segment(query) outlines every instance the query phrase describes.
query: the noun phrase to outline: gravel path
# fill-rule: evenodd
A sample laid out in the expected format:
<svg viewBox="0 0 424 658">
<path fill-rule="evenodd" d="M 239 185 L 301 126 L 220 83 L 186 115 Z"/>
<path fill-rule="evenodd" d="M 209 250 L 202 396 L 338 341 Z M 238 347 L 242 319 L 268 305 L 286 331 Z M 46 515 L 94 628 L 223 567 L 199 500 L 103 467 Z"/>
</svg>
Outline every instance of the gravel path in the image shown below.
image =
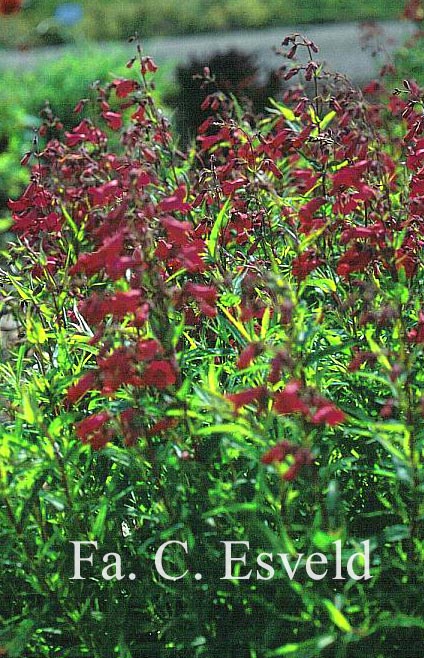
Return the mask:
<svg viewBox="0 0 424 658">
<path fill-rule="evenodd" d="M 168 61 L 185 61 L 194 55 L 206 55 L 218 50 L 223 51 L 233 47 L 256 53 L 262 70 L 276 68 L 282 64 L 282 58 L 277 58 L 273 51 L 273 47 L 279 47 L 283 38 L 288 34 L 298 32 L 307 36 L 317 43 L 320 49 L 319 57 L 329 68 L 347 74 L 354 83 L 360 84 L 372 77 L 376 69 L 376 63 L 370 51 L 362 49 L 360 41 L 360 26 L 359 23 L 304 25 L 214 34 L 202 34 L 180 37 L 157 38 L 148 40 L 144 43 L 144 51 L 155 58 L 159 64 Z M 75 46 L 36 49 L 26 52 L 0 51 L 0 68 L 28 68 L 48 60 L 57 59 L 66 51 L 75 51 Z M 397 49 L 414 31 L 414 25 L 404 21 L 377 23 L 383 29 L 383 36 L 379 39 L 389 53 Z M 107 43 L 98 45 L 100 50 L 114 49 L 118 52 L 122 51 L 124 57 L 132 55 L 134 46 L 126 44 Z"/>
</svg>

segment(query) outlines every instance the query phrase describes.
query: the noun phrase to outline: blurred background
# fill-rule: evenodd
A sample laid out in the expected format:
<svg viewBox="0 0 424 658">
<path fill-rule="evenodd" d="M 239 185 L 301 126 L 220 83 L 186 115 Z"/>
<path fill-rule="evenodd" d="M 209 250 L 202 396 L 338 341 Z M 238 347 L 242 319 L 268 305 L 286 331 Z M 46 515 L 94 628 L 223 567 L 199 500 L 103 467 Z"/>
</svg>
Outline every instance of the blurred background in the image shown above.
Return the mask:
<svg viewBox="0 0 424 658">
<path fill-rule="evenodd" d="M 90 95 L 89 86 L 93 80 L 108 81 L 116 77 L 132 74 L 125 65 L 135 48 L 126 42 L 136 31 L 140 37 L 146 54 L 152 55 L 160 66 L 155 82 L 157 99 L 168 108 L 183 145 L 192 137 L 196 110 L 200 96 L 192 76 L 208 63 L 222 86 L 237 94 L 240 88 L 249 97 L 256 112 L 264 111 L 270 95 L 278 96 L 284 86 L 274 73 L 283 63 L 273 51 L 287 34 L 298 31 L 313 39 L 320 47 L 318 58 L 331 68 L 347 74 L 359 86 L 377 74 L 383 64 L 396 64 L 398 73 L 392 79 L 413 78 L 422 81 L 424 68 L 423 41 L 420 36 L 408 41 L 421 25 L 424 14 L 421 0 L 229 0 L 82 0 L 75 2 L 61 2 L 57 0 L 0 0 L 0 220 L 7 212 L 7 199 L 18 195 L 28 179 L 28 172 L 17 164 L 31 145 L 39 120 L 39 112 L 47 100 L 68 129 L 75 123 L 74 107 L 79 99 Z"/>
<path fill-rule="evenodd" d="M 92 0 L 64 3 L 57 0 L 2 0 L 1 4 L 13 14 L 13 8 L 23 7 L 12 20 L 3 20 L 0 36 L 0 45 L 10 47 L 58 44 L 74 40 L 108 41 L 125 39 L 136 30 L 143 37 L 171 35 L 181 35 L 248 28 L 261 28 L 273 26 L 288 26 L 293 24 L 398 19 L 404 4 L 398 0 L 180 0 L 106 0 L 98 2 Z"/>
</svg>

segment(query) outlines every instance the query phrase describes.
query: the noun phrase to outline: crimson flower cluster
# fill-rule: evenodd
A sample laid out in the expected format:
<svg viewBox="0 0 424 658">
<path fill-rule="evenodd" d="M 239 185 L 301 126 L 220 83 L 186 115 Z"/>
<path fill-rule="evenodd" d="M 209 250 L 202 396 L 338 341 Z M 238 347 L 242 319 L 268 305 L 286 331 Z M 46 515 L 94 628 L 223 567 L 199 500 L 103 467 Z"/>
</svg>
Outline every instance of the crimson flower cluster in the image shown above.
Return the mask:
<svg viewBox="0 0 424 658">
<path fill-rule="evenodd" d="M 325 99 L 311 99 L 297 88 L 285 93 L 276 110 L 253 129 L 248 118 L 235 120 L 231 99 L 218 92 L 207 98 L 204 106 L 217 112 L 200 126 L 194 158 L 175 149 L 170 124 L 155 104 L 148 79 L 158 67 L 140 51 L 127 68 L 138 69 L 139 78 L 117 78 L 104 88 L 97 87 L 99 126 L 84 116 L 73 129 L 49 141 L 37 157 L 30 184 L 19 199 L 10 202 L 16 234 L 27 247 L 30 270 L 35 279 L 58 285 L 65 270 L 70 292 L 63 308 L 55 308 L 59 327 L 66 316 L 66 325 L 87 333 L 94 357 L 72 371 L 73 382 L 67 391 L 67 404 L 86 416 L 77 426 L 77 437 L 99 449 L 118 433 L 127 446 L 174 428 L 183 415 L 181 390 L 192 390 L 187 355 L 206 342 L 217 364 L 221 364 L 219 331 L 228 322 L 227 347 L 236 355 L 235 374 L 224 393 L 235 412 L 253 404 L 262 412 L 294 416 L 307 427 L 335 427 L 349 420 L 341 408 L 310 384 L 302 347 L 309 334 L 300 325 L 298 312 L 318 288 L 326 301 L 316 316 L 316 331 L 328 311 L 336 318 L 351 310 L 352 316 L 346 372 L 353 377 L 363 368 L 383 361 L 369 336 L 401 320 L 402 304 L 388 304 L 376 308 L 366 287 L 371 280 L 378 291 L 385 276 L 400 286 L 414 283 L 423 248 L 424 150 L 420 89 L 413 83 L 405 83 L 405 95 L 391 94 L 386 104 L 377 102 L 382 89 L 378 84 L 368 88 L 369 101 L 351 87 L 327 84 Z M 321 84 L 316 45 L 295 35 L 288 40 L 290 61 L 301 46 L 310 52 L 310 62 L 289 71 Z M 410 346 L 423 344 L 424 314 L 415 310 L 404 318 L 398 331 Z M 387 109 L 404 123 L 405 136 L 391 135 L 387 124 Z M 399 375 L 397 355 L 383 355 L 392 359 L 391 382 Z M 47 257 L 42 268 L 34 255 L 41 250 Z M 305 454 L 284 449 L 301 464 Z M 74 109 L 80 114 L 87 105 L 84 98 Z M 401 204 L 400 193 L 408 190 L 408 202 Z M 105 407 L 96 409 L 88 402 L 95 399 Z M 397 405 L 386 405 L 384 413 L 389 415 Z M 278 328 L 281 342 L 273 343 Z"/>
</svg>

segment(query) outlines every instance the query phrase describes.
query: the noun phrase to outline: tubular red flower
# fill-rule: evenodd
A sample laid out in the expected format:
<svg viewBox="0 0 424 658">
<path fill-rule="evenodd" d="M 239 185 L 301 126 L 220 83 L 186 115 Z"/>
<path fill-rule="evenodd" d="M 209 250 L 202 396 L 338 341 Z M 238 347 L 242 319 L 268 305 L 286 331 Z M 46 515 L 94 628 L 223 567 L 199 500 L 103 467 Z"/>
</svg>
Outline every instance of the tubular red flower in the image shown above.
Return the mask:
<svg viewBox="0 0 424 658">
<path fill-rule="evenodd" d="M 167 430 L 177 426 L 178 424 L 178 418 L 165 418 L 158 421 L 151 426 L 146 432 L 146 437 L 151 437 L 164 432 Z"/>
<path fill-rule="evenodd" d="M 132 79 L 115 79 L 112 83 L 115 89 L 116 96 L 119 98 L 125 98 L 131 93 L 139 88 L 139 85 L 137 81 Z"/>
<path fill-rule="evenodd" d="M 78 437 L 83 443 L 91 445 L 91 447 L 97 450 L 102 448 L 111 440 L 112 436 L 111 432 L 105 427 L 106 423 L 110 420 L 110 416 L 108 412 L 103 412 L 101 413 L 92 415 L 79 422 L 76 426 L 76 432 Z"/>
<path fill-rule="evenodd" d="M 227 395 L 226 397 L 233 405 L 237 411 L 244 406 L 250 404 L 254 402 L 264 402 L 267 397 L 267 390 L 265 386 L 261 386 L 236 393 Z"/>
<path fill-rule="evenodd" d="M 143 374 L 143 383 L 148 386 L 152 386 L 158 389 L 163 389 L 176 383 L 177 373 L 173 364 L 166 360 L 156 360 L 150 362 Z"/>
<path fill-rule="evenodd" d="M 275 462 L 282 462 L 288 454 L 293 454 L 296 447 L 291 444 L 287 441 L 282 441 L 273 447 L 269 450 L 262 456 L 261 461 L 263 464 L 267 465 L 271 464 Z"/>
<path fill-rule="evenodd" d="M 182 185 L 175 190 L 174 194 L 170 196 L 165 198 L 159 203 L 158 207 L 159 211 L 164 212 L 173 212 L 177 211 L 183 213 L 187 213 L 191 208 L 191 204 L 184 201 L 184 199 L 186 196 L 186 189 L 184 185 Z"/>
<path fill-rule="evenodd" d="M 256 357 L 261 353 L 263 348 L 262 343 L 257 342 L 248 344 L 241 353 L 237 362 L 237 368 L 241 370 L 247 368 Z"/>
<path fill-rule="evenodd" d="M 309 409 L 299 396 L 299 392 L 301 391 L 301 382 L 292 379 L 285 387 L 283 391 L 276 393 L 274 397 L 274 403 L 273 407 L 275 411 L 283 415 L 293 413 L 301 413 L 305 415 L 309 415 Z"/>
<path fill-rule="evenodd" d="M 264 465 L 268 465 L 277 464 L 283 462 L 287 456 L 291 455 L 294 461 L 282 475 L 282 479 L 286 481 L 293 481 L 299 474 L 303 466 L 312 464 L 313 460 L 313 456 L 309 449 L 298 446 L 287 441 L 282 441 L 272 448 L 262 456 L 261 461 Z"/>
<path fill-rule="evenodd" d="M 105 120 L 110 128 L 115 131 L 120 130 L 123 124 L 122 115 L 117 112 L 108 111 L 102 112 L 102 116 Z"/>
<path fill-rule="evenodd" d="M 121 425 L 122 432 L 124 437 L 124 445 L 128 447 L 136 445 L 139 435 L 139 431 L 136 422 L 139 411 L 138 409 L 130 407 L 121 412 L 119 418 Z"/>
<path fill-rule="evenodd" d="M 334 426 L 345 422 L 346 418 L 344 412 L 339 409 L 333 404 L 329 402 L 325 401 L 317 410 L 312 417 L 311 422 L 315 424 L 324 424 Z"/>
<path fill-rule="evenodd" d="M 81 377 L 78 382 L 70 387 L 67 394 L 67 400 L 72 404 L 76 402 L 85 395 L 88 391 L 97 389 L 97 373 L 94 371 L 90 371 Z"/>
<path fill-rule="evenodd" d="M 158 354 L 162 352 L 162 348 L 158 341 L 154 339 L 146 339 L 140 341 L 137 343 L 136 352 L 138 358 L 142 361 L 147 361 L 151 360 L 157 356 Z"/>
</svg>

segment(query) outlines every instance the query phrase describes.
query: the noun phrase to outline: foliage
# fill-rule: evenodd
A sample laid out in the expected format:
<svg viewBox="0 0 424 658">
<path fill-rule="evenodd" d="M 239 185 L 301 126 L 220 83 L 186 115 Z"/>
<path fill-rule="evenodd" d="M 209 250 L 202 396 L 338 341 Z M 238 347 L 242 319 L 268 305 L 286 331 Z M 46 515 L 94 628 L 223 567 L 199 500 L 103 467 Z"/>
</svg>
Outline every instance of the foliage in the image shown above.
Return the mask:
<svg viewBox="0 0 424 658">
<path fill-rule="evenodd" d="M 220 91 L 213 91 L 205 105 L 216 109 L 216 120 L 206 122 L 188 155 L 176 151 L 168 121 L 150 93 L 156 64 L 140 52 L 131 64 L 140 75 L 96 87 L 98 112 L 92 121 L 85 115 L 74 129 L 55 133 L 47 145 L 27 157 L 32 165 L 32 181 L 21 197 L 10 203 L 17 241 L 10 249 L 8 270 L 4 272 L 4 300 L 22 326 L 22 337 L 0 367 L 2 410 L 0 461 L 1 510 L 0 645 L 5 656 L 123 657 L 186 656 L 385 658 L 423 654 L 423 358 L 424 328 L 422 260 L 423 152 L 422 89 L 407 81 L 402 95 L 375 96 L 371 103 L 339 77 L 333 82 L 315 60 L 316 44 L 295 35 L 285 40 L 290 62 L 300 47 L 311 56 L 307 64 L 287 69 L 286 80 L 301 73 L 314 90 L 312 100 L 296 87 L 258 123 Z M 356 559 L 357 578 L 338 575 L 334 542 L 340 542 L 343 564 L 369 540 L 371 579 L 360 579 L 364 564 Z M 292 579 L 278 566 L 273 577 L 261 566 L 257 580 L 254 557 L 261 552 L 280 554 L 300 565 Z M 234 564 L 230 578 L 224 578 L 223 541 L 250 541 L 247 565 Z M 82 563 L 85 580 L 71 579 L 74 569 L 71 541 L 98 541 L 92 564 Z M 170 539 L 188 543 L 167 552 L 164 564 L 168 573 L 189 575 L 176 581 L 160 577 L 154 559 L 159 546 Z M 328 576 L 313 581 L 305 570 L 305 557 L 318 551 L 328 555 Z M 125 578 L 102 578 L 105 553 L 121 554 Z M 41 132 L 59 131 L 56 116 L 45 112 Z M 239 580 L 251 568 L 253 578 Z"/>
<path fill-rule="evenodd" d="M 54 18 L 57 7 L 63 4 L 60 0 L 31 1 L 26 4 L 20 14 L 1 18 L 3 30 L 0 34 L 0 44 L 15 46 L 19 43 L 29 45 L 61 43 L 66 41 L 95 40 L 101 41 L 125 39 L 137 29 L 141 36 L 148 38 L 152 35 L 185 34 L 209 31 L 243 28 L 249 28 L 317 22 L 398 18 L 401 4 L 396 0 L 359 0 L 354 3 L 343 0 L 316 0 L 312 2 L 292 0 L 269 0 L 265 3 L 257 0 L 182 0 L 177 3 L 167 0 L 120 1 L 104 0 L 101 4 L 83 0 L 79 3 L 83 9 L 84 19 L 75 26 L 65 26 Z"/>
<path fill-rule="evenodd" d="M 415 80 L 418 84 L 422 84 L 424 81 L 424 68 L 423 45 L 423 38 L 421 32 L 417 32 L 396 54 L 395 60 L 396 78 L 399 82 L 406 78 Z"/>
</svg>

